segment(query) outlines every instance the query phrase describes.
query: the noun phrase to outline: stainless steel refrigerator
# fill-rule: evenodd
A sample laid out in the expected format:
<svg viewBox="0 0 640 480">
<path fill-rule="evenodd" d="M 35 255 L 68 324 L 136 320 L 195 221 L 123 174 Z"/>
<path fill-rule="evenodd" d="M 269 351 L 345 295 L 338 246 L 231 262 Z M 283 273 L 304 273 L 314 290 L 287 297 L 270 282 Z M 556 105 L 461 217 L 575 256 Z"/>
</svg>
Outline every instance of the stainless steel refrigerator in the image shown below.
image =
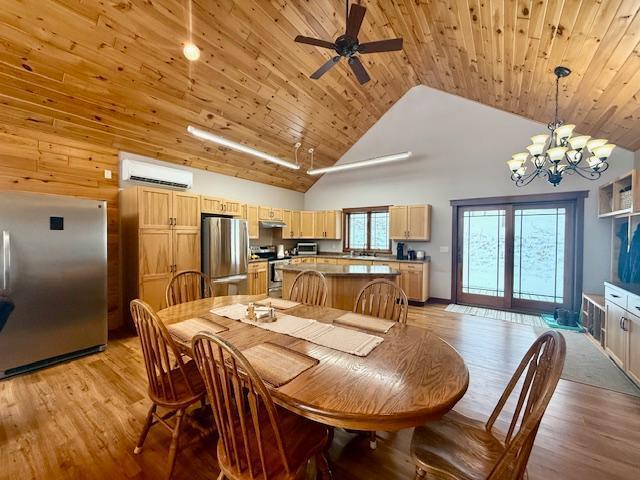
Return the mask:
<svg viewBox="0 0 640 480">
<path fill-rule="evenodd" d="M 106 202 L 51 195 L 6 192 L 0 195 L 0 378 L 24 372 L 66 359 L 104 349 L 107 342 L 107 251 Z"/>
<path fill-rule="evenodd" d="M 217 288 L 224 288 L 226 294 L 247 294 L 248 253 L 249 247 L 248 228 L 246 220 L 221 217 L 205 217 L 202 222 L 202 256 L 204 272 L 213 280 Z"/>
</svg>

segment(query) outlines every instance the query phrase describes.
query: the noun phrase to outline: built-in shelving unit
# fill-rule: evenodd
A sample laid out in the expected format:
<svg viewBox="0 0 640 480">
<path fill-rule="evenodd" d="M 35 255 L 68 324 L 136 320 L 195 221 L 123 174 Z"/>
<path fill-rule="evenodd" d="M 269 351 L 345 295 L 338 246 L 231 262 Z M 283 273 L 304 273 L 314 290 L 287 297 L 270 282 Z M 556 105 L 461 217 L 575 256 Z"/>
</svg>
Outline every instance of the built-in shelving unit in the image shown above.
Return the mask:
<svg viewBox="0 0 640 480">
<path fill-rule="evenodd" d="M 598 214 L 600 218 L 610 217 L 635 213 L 640 207 L 640 190 L 637 184 L 637 177 L 635 169 L 627 174 L 617 178 L 599 187 L 599 205 Z"/>
</svg>

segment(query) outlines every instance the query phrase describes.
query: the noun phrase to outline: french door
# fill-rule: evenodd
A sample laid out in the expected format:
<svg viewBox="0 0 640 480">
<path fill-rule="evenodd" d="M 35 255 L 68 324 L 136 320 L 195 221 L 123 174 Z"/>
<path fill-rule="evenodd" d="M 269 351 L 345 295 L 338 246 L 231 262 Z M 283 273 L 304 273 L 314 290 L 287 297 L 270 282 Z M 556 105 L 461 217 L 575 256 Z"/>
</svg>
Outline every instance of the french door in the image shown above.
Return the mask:
<svg viewBox="0 0 640 480">
<path fill-rule="evenodd" d="M 577 293 L 581 287 L 581 258 L 578 262 L 577 229 L 576 218 L 579 210 L 582 215 L 582 204 L 578 207 L 575 200 L 541 201 L 527 201 L 527 197 L 519 197 L 520 201 L 516 202 L 474 205 L 454 205 L 454 231 L 456 238 L 454 249 L 454 283 L 452 287 L 452 298 L 458 303 L 510 310 L 539 312 L 552 310 L 557 307 L 574 309 Z"/>
</svg>

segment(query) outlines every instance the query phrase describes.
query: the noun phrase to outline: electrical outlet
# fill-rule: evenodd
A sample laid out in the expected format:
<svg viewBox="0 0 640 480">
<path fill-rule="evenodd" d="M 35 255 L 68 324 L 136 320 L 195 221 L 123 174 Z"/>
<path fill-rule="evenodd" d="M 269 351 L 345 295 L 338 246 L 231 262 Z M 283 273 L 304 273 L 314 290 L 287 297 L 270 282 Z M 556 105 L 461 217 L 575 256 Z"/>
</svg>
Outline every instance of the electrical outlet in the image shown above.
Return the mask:
<svg viewBox="0 0 640 480">
<path fill-rule="evenodd" d="M 442 253 L 449 253 L 449 247 L 447 246 L 440 246 L 439 250 L 441 254 Z"/>
<path fill-rule="evenodd" d="M 105 169 L 104 172 L 104 178 L 107 179 L 112 179 L 112 171 L 107 169 Z"/>
</svg>

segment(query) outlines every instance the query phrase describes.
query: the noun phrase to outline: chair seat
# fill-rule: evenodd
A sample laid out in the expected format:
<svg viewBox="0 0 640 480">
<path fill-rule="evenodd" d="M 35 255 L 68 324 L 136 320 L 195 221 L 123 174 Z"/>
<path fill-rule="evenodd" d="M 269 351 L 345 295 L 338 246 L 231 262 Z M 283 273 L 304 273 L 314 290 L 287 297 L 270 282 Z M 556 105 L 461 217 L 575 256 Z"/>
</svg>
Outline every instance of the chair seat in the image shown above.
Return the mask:
<svg viewBox="0 0 640 480">
<path fill-rule="evenodd" d="M 296 474 L 305 466 L 307 461 L 325 448 L 329 435 L 328 427 L 304 418 L 279 407 L 276 407 L 281 435 L 292 473 L 288 475 L 282 466 L 273 431 L 270 426 L 266 414 L 260 422 L 263 437 L 262 445 L 270 447 L 265 449 L 265 460 L 267 476 L 270 480 L 282 480 L 296 478 Z M 251 417 L 247 416 L 248 439 L 251 445 L 250 449 L 254 468 L 254 476 L 251 476 L 247 467 L 246 456 L 241 438 L 242 432 L 238 424 L 235 429 L 237 439 L 236 444 L 240 450 L 239 456 L 243 461 L 239 476 L 236 469 L 231 463 L 225 453 L 222 441 L 218 441 L 217 453 L 219 465 L 223 472 L 233 480 L 240 480 L 256 478 L 262 478 L 259 453 L 253 428 Z"/>
<path fill-rule="evenodd" d="M 166 396 L 155 395 L 153 392 L 149 391 L 149 395 L 152 400 L 160 406 L 164 407 L 179 408 L 190 405 L 206 394 L 206 388 L 196 364 L 192 359 L 184 364 L 185 372 L 193 389 L 194 393 L 191 393 L 183 375 L 179 368 L 175 368 L 165 375 L 165 384 L 168 385 L 167 374 L 171 377 L 174 383 L 175 398 L 170 394 Z M 158 383 L 162 383 L 160 379 Z"/>
<path fill-rule="evenodd" d="M 411 446 L 411 452 L 418 466 L 427 473 L 427 478 L 443 479 L 478 480 L 486 479 L 497 462 L 504 450 L 504 446 L 499 440 L 486 430 L 484 423 L 467 417 L 452 410 L 439 420 L 416 428 L 413 435 Z"/>
</svg>

